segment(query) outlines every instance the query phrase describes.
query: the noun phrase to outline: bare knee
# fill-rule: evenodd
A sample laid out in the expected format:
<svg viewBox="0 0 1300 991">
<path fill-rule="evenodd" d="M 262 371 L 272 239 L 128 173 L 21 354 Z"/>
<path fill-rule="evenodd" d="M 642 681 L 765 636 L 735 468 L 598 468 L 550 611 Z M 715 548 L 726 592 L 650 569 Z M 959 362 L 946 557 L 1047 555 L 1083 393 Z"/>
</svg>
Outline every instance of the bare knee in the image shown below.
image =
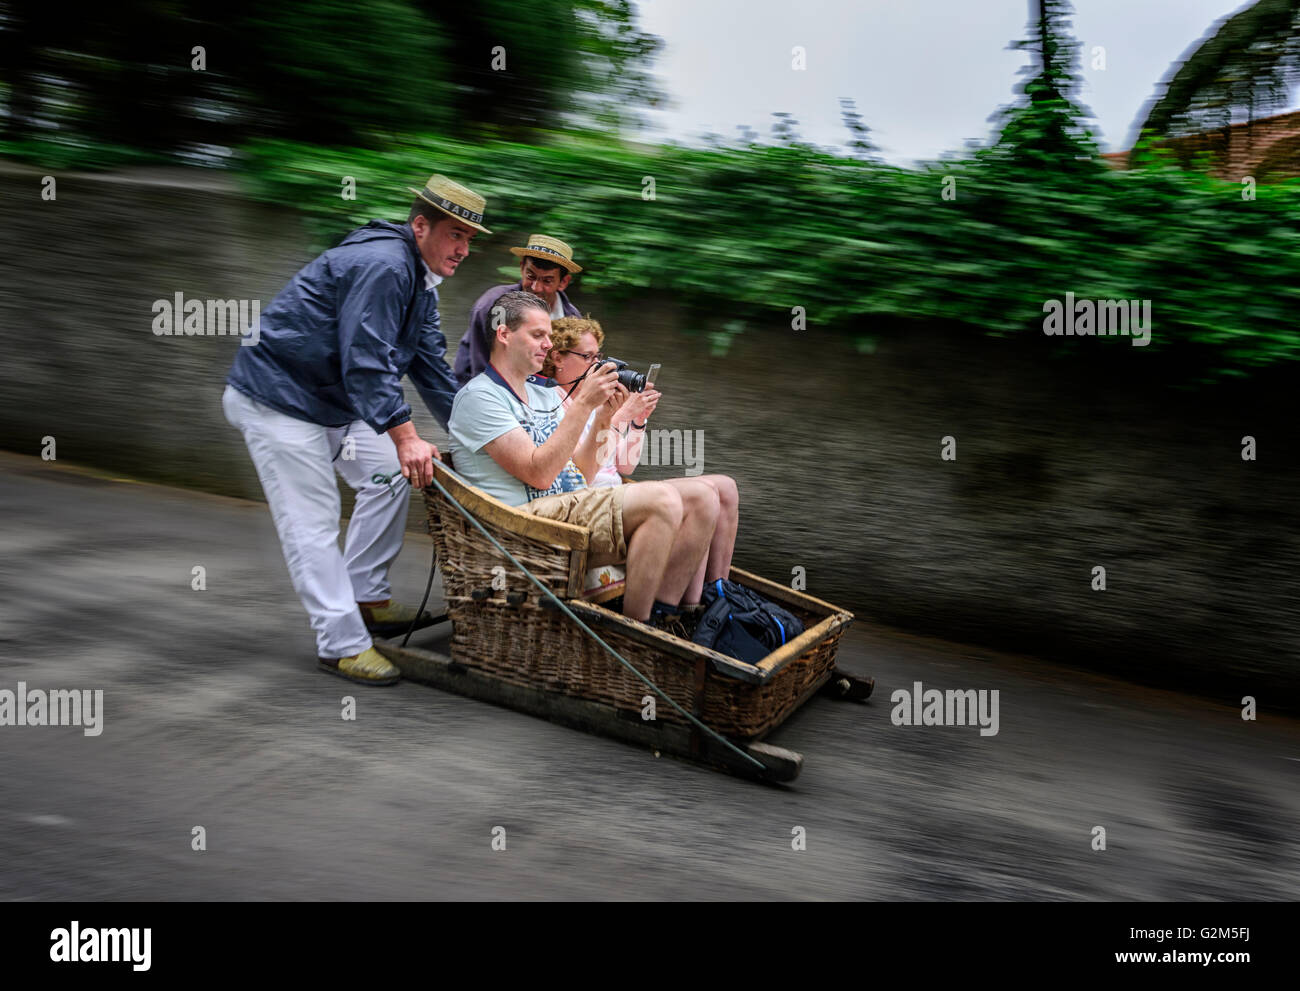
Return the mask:
<svg viewBox="0 0 1300 991">
<path fill-rule="evenodd" d="M 651 495 L 650 511 L 656 518 L 666 523 L 675 530 L 680 527 L 685 511 L 682 497 L 674 487 L 663 483 L 644 483 L 655 486 L 656 490 Z"/>
<path fill-rule="evenodd" d="M 696 484 L 679 486 L 685 516 L 704 522 L 711 526 L 716 522 L 720 509 L 720 500 L 718 492 L 710 485 L 705 482 Z"/>
<path fill-rule="evenodd" d="M 625 531 L 629 538 L 645 524 L 665 525 L 674 530 L 680 526 L 683 516 L 683 509 L 681 497 L 672 485 L 666 482 L 643 482 L 626 488 L 623 519 Z"/>
<path fill-rule="evenodd" d="M 734 509 L 738 507 L 739 498 L 737 484 L 731 477 L 723 475 L 711 476 L 711 482 L 719 498 L 721 507 L 725 511 Z"/>
<path fill-rule="evenodd" d="M 696 480 L 700 483 L 706 484 L 717 494 L 720 504 L 721 510 L 725 513 L 735 510 L 738 506 L 739 498 L 737 484 L 731 477 L 719 474 L 702 475 Z"/>
</svg>

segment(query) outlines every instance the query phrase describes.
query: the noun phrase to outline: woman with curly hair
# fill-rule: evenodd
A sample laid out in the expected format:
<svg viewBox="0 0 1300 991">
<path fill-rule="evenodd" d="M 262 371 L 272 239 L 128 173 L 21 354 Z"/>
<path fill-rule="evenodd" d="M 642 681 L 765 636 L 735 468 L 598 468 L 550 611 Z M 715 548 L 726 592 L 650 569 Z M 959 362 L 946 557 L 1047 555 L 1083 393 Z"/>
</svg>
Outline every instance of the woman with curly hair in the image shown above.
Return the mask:
<svg viewBox="0 0 1300 991">
<path fill-rule="evenodd" d="M 602 439 L 598 451 L 598 471 L 588 483 L 591 487 L 621 484 L 636 468 L 642 451 L 648 419 L 654 412 L 661 395 L 649 382 L 644 392 L 631 393 L 621 385 L 610 403 L 614 410 L 610 420 L 608 440 Z M 718 518 L 707 552 L 681 602 L 685 611 L 698 610 L 704 583 L 728 578 L 738 525 L 738 491 L 734 479 L 718 474 L 664 480 L 684 491 L 718 502 Z M 552 321 L 551 346 L 540 374 L 554 380 L 568 409 L 587 374 L 599 360 L 606 335 L 598 322 L 589 318 L 567 317 Z M 585 429 L 590 431 L 595 413 Z"/>
</svg>

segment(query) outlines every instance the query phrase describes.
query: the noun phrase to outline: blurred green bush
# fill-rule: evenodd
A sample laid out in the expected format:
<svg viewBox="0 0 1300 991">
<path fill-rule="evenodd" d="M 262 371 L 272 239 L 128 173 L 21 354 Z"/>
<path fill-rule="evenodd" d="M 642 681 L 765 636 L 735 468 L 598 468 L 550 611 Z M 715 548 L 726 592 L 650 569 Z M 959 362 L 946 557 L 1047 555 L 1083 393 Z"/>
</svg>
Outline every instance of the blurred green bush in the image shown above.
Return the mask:
<svg viewBox="0 0 1300 991">
<path fill-rule="evenodd" d="M 670 146 L 634 147 L 600 135 L 557 135 L 547 146 L 502 142 L 463 142 L 440 138 L 409 139 L 389 150 L 333 149 L 281 141 L 260 141 L 247 146 L 243 170 L 253 196 L 297 206 L 313 216 L 322 247 L 369 217 L 404 217 L 410 201 L 403 188 L 441 170 L 487 195 L 493 229 L 551 232 L 581 245 L 585 289 L 609 292 L 654 291 L 672 293 L 728 317 L 804 306 L 809 324 L 851 330 L 864 316 L 959 321 L 989 333 L 1042 332 L 1043 303 L 1072 291 L 1077 298 L 1153 300 L 1152 353 L 1181 341 L 1206 346 L 1212 372 L 1229 375 L 1300 356 L 1300 336 L 1293 308 L 1300 299 L 1300 229 L 1295 220 L 1300 181 L 1260 186 L 1246 199 L 1241 185 L 1166 166 L 1134 171 L 1059 171 L 977 156 L 910 170 L 836 156 L 799 143 L 701 148 Z M 341 176 L 356 178 L 357 200 L 340 198 Z M 1108 345 L 1132 346 L 1125 338 L 1108 338 Z"/>
</svg>

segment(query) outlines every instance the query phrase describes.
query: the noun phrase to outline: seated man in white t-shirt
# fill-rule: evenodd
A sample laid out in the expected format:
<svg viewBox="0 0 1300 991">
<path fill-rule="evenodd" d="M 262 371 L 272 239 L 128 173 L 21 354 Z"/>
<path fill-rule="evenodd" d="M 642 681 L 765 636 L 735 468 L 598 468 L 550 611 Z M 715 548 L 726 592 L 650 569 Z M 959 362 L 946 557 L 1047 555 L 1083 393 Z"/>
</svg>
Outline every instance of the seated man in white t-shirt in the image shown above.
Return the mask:
<svg viewBox="0 0 1300 991">
<path fill-rule="evenodd" d="M 719 515 L 718 497 L 705 486 L 681 490 L 661 481 L 589 489 L 586 480 L 597 472 L 597 437 L 608 425 L 619 397 L 616 372 L 610 366 L 591 376 L 575 399 L 569 417 L 555 390 L 527 381 L 541 369 L 550 343 L 550 316 L 543 301 L 528 292 L 513 292 L 502 295 L 489 366 L 456 394 L 449 423 L 450 447 L 457 472 L 473 485 L 504 502 L 540 516 L 588 527 L 591 531 L 591 565 L 626 560 L 625 615 L 644 622 L 673 616 L 707 552 Z M 597 412 L 593 430 L 579 443 L 592 412 Z"/>
</svg>

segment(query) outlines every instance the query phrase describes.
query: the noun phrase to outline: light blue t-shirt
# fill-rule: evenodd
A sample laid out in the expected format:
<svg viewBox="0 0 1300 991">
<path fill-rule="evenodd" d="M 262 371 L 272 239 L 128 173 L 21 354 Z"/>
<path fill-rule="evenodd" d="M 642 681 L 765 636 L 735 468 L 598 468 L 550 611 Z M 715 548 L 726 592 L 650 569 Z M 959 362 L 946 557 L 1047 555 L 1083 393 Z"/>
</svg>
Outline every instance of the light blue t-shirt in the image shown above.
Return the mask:
<svg viewBox="0 0 1300 991">
<path fill-rule="evenodd" d="M 571 459 L 548 490 L 537 490 L 509 474 L 482 449 L 485 445 L 516 428 L 523 428 L 536 446 L 542 445 L 554 432 L 564 415 L 561 391 L 529 381 L 526 385 L 526 408 L 509 386 L 490 368 L 475 377 L 456 393 L 449 422 L 450 449 L 456 472 L 468 482 L 511 506 L 521 505 L 543 496 L 586 488 L 585 479 Z"/>
</svg>

